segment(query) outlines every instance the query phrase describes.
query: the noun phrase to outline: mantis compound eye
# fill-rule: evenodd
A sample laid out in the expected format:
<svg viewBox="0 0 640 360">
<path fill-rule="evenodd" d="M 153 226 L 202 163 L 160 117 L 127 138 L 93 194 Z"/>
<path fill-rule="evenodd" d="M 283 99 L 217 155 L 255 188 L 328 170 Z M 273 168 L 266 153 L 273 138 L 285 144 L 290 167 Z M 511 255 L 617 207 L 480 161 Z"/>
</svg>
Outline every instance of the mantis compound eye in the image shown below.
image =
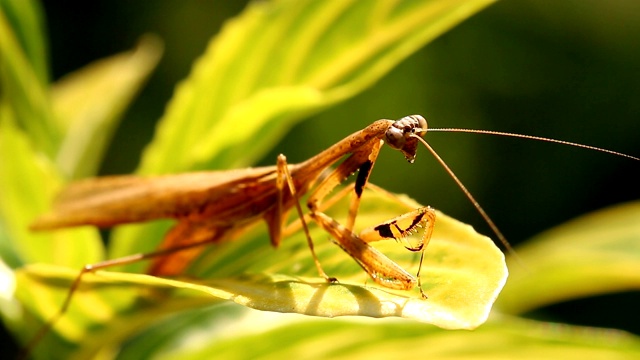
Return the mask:
<svg viewBox="0 0 640 360">
<path fill-rule="evenodd" d="M 416 122 L 418 126 L 414 127 L 413 130 L 415 134 L 423 138 L 425 137 L 423 136 L 427 134 L 428 125 L 426 119 L 420 115 L 412 115 L 411 118 Z"/>
<path fill-rule="evenodd" d="M 386 132 L 385 136 L 386 138 L 386 143 L 392 148 L 399 150 L 403 148 L 406 142 L 406 139 L 404 131 L 394 126 L 397 123 L 394 123 Z"/>
</svg>

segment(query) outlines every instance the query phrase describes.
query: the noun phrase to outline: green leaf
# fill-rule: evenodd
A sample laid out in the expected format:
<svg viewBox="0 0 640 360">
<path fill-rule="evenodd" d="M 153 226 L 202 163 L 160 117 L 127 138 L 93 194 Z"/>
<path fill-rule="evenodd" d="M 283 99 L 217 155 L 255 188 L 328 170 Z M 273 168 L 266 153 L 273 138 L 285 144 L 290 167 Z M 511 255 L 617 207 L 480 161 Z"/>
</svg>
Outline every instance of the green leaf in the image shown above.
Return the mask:
<svg viewBox="0 0 640 360">
<path fill-rule="evenodd" d="M 153 174 L 210 168 L 223 169 L 247 166 L 265 153 L 295 121 L 361 92 L 414 51 L 486 5 L 490 0 L 462 1 L 383 2 L 367 1 L 335 2 L 283 0 L 253 3 L 237 18 L 228 23 L 194 67 L 192 74 L 180 85 L 161 120 L 155 138 L 145 152 L 138 173 Z M 484 321 L 507 275 L 502 255 L 489 240 L 472 232 L 470 228 L 440 215 L 423 274 L 424 290 L 432 297 L 424 302 L 417 292 L 381 291 L 352 260 L 328 241 L 318 241 L 318 254 L 325 270 L 341 279 L 338 285 L 328 285 L 318 278 L 305 241 L 299 232 L 288 238 L 278 251 L 271 248 L 263 224 L 248 226 L 243 237 L 219 244 L 190 267 L 190 275 L 211 280 L 165 280 L 143 275 L 102 272 L 89 276 L 81 285 L 69 311 L 35 351 L 42 357 L 88 356 L 109 354 L 124 340 L 157 317 L 176 310 L 209 304 L 231 298 L 243 304 L 273 311 L 299 311 L 303 308 L 318 316 L 359 315 L 412 317 L 450 328 L 472 328 Z M 20 51 L 14 51 L 10 31 L 4 31 L 0 17 L 0 50 L 8 77 L 2 81 L 12 86 L 11 109 L 28 135 L 24 137 L 25 161 L 36 162 L 29 144 L 39 144 L 52 160 L 62 142 L 61 134 L 68 124 L 55 122 L 45 89 L 25 90 L 34 76 Z M 35 265 L 18 270 L 16 294 L 26 312 L 11 325 L 25 339 L 58 309 L 77 271 L 75 267 L 56 268 Z M 145 252 L 154 249 L 166 228 L 167 224 L 118 229 L 109 251 L 117 255 Z M 415 269 L 418 256 L 391 242 L 375 245 L 404 268 Z M 357 223 L 371 224 L 399 214 L 394 208 L 374 201 L 368 211 L 364 205 Z M 80 245 L 63 247 L 69 264 L 87 255 Z M 13 189 L 24 176 L 34 181 L 41 179 L 29 169 L 24 175 L 17 166 L 8 189 Z M 92 172 L 79 157 L 63 170 L 75 174 Z M 71 130 L 63 148 L 88 149 Z M 34 213 L 14 222 L 24 231 Z M 50 202 L 52 192 L 47 188 L 38 201 Z M 323 239 L 328 235 L 315 229 L 313 239 Z M 272 297 L 273 288 L 291 296 Z M 60 256 L 56 247 L 45 256 Z M 75 235 L 56 232 L 71 241 Z M 320 295 L 324 305 L 313 309 Z M 344 294 L 353 296 L 344 305 Z M 8 290 L 5 296 L 10 299 L 15 295 Z M 92 251 L 84 262 L 92 262 Z M 76 117 L 75 111 L 64 113 Z"/>
<path fill-rule="evenodd" d="M 17 122 L 25 131 L 38 149 L 53 158 L 61 139 L 61 132 L 56 123 L 48 96 L 46 85 L 33 68 L 19 42 L 16 34 L 11 24 L 6 17 L 3 9 L 0 9 L 0 85 L 3 90 L 1 94 L 3 101 L 11 108 Z"/>
<path fill-rule="evenodd" d="M 103 246 L 95 229 L 83 228 L 44 233 L 34 233 L 29 230 L 29 224 L 39 215 L 45 212 L 49 207 L 54 195 L 59 189 L 62 182 L 57 172 L 48 160 L 38 155 L 24 132 L 17 128 L 10 107 L 0 105 L 0 199 L 0 225 L 4 234 L 2 238 L 11 244 L 1 246 L 7 252 L 2 254 L 3 258 L 20 258 L 23 263 L 45 262 L 78 268 L 88 262 L 96 261 L 102 257 Z M 12 262 L 12 266 L 20 265 Z"/>
<path fill-rule="evenodd" d="M 176 337 L 170 337 L 174 319 L 163 323 L 163 342 L 150 347 L 147 342 L 152 339 L 142 338 L 133 342 L 119 355 L 121 359 L 137 358 L 142 353 L 161 359 L 200 359 L 213 358 L 236 359 L 273 359 L 294 358 L 317 359 L 399 359 L 403 358 L 450 359 L 569 359 L 632 359 L 640 356 L 640 338 L 624 332 L 529 321 L 513 318 L 494 319 L 474 331 L 447 331 L 418 322 L 368 319 L 312 319 L 295 316 L 276 316 L 270 313 L 250 311 L 235 315 L 231 321 L 225 319 L 220 313 L 226 312 L 237 313 L 238 309 L 228 306 L 219 306 L 212 309 L 193 311 L 194 321 L 200 321 L 200 327 L 185 335 L 183 331 L 175 332 Z"/>
<path fill-rule="evenodd" d="M 512 275 L 498 302 L 501 311 L 512 314 L 520 314 L 546 305 L 583 297 L 640 289 L 640 201 L 615 206 L 586 215 L 540 234 L 516 250 L 524 265 L 512 262 L 510 267 Z"/>
<path fill-rule="evenodd" d="M 435 231 L 427 249 L 422 276 L 423 286 L 430 298 L 424 301 L 417 290 L 403 291 L 382 288 L 371 281 L 355 262 L 329 241 L 322 241 L 322 231 L 313 231 L 317 253 L 326 272 L 339 278 L 340 284 L 329 284 L 318 277 L 303 236 L 299 233 L 289 238 L 277 249 L 272 249 L 261 228 L 256 228 L 241 238 L 212 246 L 208 256 L 193 266 L 190 273 L 205 273 L 206 280 L 183 278 L 175 280 L 158 278 L 146 275 L 103 271 L 86 275 L 69 311 L 56 326 L 54 340 L 80 347 L 80 354 L 92 354 L 104 346 L 115 346 L 109 341 L 122 341 L 125 334 L 135 332 L 152 317 L 165 313 L 230 300 L 242 305 L 261 310 L 298 313 L 326 317 L 353 315 L 376 317 L 403 317 L 433 324 L 446 329 L 473 329 L 485 321 L 493 303 L 506 279 L 507 272 L 503 256 L 490 239 L 475 233 L 471 227 L 438 213 Z M 31 314 L 41 319 L 49 319 L 55 314 L 77 273 L 68 269 L 34 264 L 18 271 L 18 297 Z M 368 221 L 397 215 L 399 210 L 409 208 L 406 198 L 400 202 L 386 194 L 367 192 L 360 219 L 362 226 L 371 225 Z M 417 270 L 418 255 L 391 241 L 374 245 L 404 268 Z M 167 290 L 172 288 L 178 290 L 171 295 Z"/>
<path fill-rule="evenodd" d="M 40 3 L 34 0 L 0 0 L 0 8 L 5 14 L 7 19 L 10 23 L 23 50 L 40 83 L 43 85 L 47 84 L 49 80 L 48 69 L 48 59 L 47 46 L 44 34 L 44 21 L 42 17 L 42 9 Z"/>
<path fill-rule="evenodd" d="M 179 88 L 160 123 L 156 137 L 145 153 L 139 173 L 153 174 L 191 170 L 204 167 L 222 169 L 250 165 L 278 140 L 295 121 L 311 113 L 352 96 L 363 90 L 420 47 L 492 2 L 487 0 L 419 1 L 404 2 L 352 1 L 330 2 L 313 0 L 252 2 L 241 15 L 226 24 L 220 34 L 212 41 L 204 55 L 196 62 L 192 74 Z"/>
<path fill-rule="evenodd" d="M 158 61 L 162 52 L 162 46 L 159 40 L 153 37 L 148 36 L 143 38 L 136 49 L 97 61 L 64 77 L 56 83 L 52 90 L 52 97 L 56 114 L 63 123 L 65 135 L 56 159 L 59 169 L 69 178 L 75 179 L 95 175 L 110 139 L 124 112 Z"/>
</svg>

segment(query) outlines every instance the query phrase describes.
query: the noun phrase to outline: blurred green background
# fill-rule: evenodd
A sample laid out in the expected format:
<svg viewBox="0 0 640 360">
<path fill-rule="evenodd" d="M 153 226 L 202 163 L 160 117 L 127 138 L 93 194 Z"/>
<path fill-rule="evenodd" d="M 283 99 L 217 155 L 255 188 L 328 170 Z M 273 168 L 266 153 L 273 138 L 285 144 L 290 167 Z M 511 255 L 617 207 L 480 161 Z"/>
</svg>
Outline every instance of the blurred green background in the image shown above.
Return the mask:
<svg viewBox="0 0 640 360">
<path fill-rule="evenodd" d="M 463 127 L 515 132 L 573 141 L 640 156 L 640 2 L 620 0 L 609 1 L 587 0 L 511 0 L 497 3 L 447 33 L 400 65 L 371 89 L 296 126 L 260 164 L 273 164 L 278 153 L 286 154 L 290 162 L 302 161 L 338 140 L 380 118 L 394 119 L 415 113 L 424 115 L 433 127 Z M 426 137 L 476 197 L 511 242 L 517 244 L 542 231 L 581 214 L 616 203 L 640 198 L 640 163 L 629 160 L 564 146 L 478 135 L 434 133 Z M 122 0 L 89 2 L 44 2 L 54 80 L 92 61 L 133 47 L 143 33 L 157 34 L 165 43 L 165 54 L 156 72 L 126 115 L 102 167 L 102 174 L 129 173 L 138 162 L 140 151 L 153 135 L 153 123 L 160 117 L 175 85 L 189 73 L 192 62 L 202 53 L 211 36 L 217 33 L 226 19 L 239 13 L 246 3 L 239 1 L 173 1 L 131 2 Z M 412 166 L 394 151 L 383 151 L 371 180 L 391 191 L 404 193 L 468 223 L 489 236 L 490 231 L 460 191 L 424 150 Z M 554 306 L 532 315 L 570 323 L 622 328 L 640 335 L 640 322 L 635 315 L 640 294 L 629 293 L 587 299 Z"/>
</svg>

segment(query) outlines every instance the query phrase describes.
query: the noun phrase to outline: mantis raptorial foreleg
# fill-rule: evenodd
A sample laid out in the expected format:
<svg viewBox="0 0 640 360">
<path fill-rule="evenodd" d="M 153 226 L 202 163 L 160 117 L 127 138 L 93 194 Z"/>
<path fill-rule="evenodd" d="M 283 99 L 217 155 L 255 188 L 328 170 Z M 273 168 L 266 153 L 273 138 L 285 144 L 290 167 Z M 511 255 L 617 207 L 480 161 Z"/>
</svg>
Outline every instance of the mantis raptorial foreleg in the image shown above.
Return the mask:
<svg viewBox="0 0 640 360">
<path fill-rule="evenodd" d="M 418 285 L 422 297 L 426 299 L 427 297 L 422 288 L 419 276 L 420 269 L 415 277 L 367 243 L 387 239 L 399 240 L 415 232 L 420 228 L 425 228 L 419 243 L 416 247 L 407 247 L 408 250 L 421 252 L 419 267 L 421 267 L 424 255 L 424 250 L 430 239 L 435 222 L 435 211 L 429 207 L 423 207 L 387 221 L 376 226 L 365 229 L 358 236 L 350 230 L 322 212 L 315 212 L 310 215 L 320 226 L 332 236 L 332 241 L 339 246 L 361 266 L 371 277 L 377 283 L 385 287 L 400 290 L 409 290 Z"/>
</svg>

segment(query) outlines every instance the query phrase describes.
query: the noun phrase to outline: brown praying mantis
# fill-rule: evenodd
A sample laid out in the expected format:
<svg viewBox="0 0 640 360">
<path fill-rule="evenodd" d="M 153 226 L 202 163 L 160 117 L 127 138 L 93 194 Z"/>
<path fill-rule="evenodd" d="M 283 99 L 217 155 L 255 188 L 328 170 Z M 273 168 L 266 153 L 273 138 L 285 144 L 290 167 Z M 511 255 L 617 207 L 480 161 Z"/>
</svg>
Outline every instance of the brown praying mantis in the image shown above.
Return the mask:
<svg viewBox="0 0 640 360">
<path fill-rule="evenodd" d="M 131 176 L 116 176 L 93 179 L 73 183 L 61 193 L 56 201 L 52 212 L 37 219 L 32 227 L 35 231 L 85 225 L 105 227 L 164 218 L 174 218 L 178 221 L 166 235 L 159 250 L 152 253 L 138 254 L 84 266 L 74 281 L 59 312 L 30 342 L 29 349 L 48 331 L 56 320 L 65 313 L 85 273 L 113 266 L 153 258 L 148 274 L 162 276 L 179 274 L 202 250 L 203 245 L 222 241 L 249 225 L 262 219 L 266 222 L 272 244 L 277 247 L 281 241 L 288 213 L 295 207 L 301 222 L 318 273 L 329 283 L 337 280 L 325 273 L 315 253 L 304 212 L 300 204 L 300 197 L 309 193 L 307 204 L 310 218 L 331 235 L 331 239 L 358 263 L 376 283 L 388 288 L 408 290 L 417 286 L 422 296 L 426 298 L 420 282 L 420 271 L 426 246 L 429 241 L 435 222 L 435 211 L 429 207 L 421 207 L 363 231 L 357 235 L 352 232 L 362 195 L 383 143 L 401 152 L 410 163 L 414 161 L 419 143 L 423 144 L 446 170 L 479 212 L 508 251 L 514 252 L 501 232 L 467 189 L 435 151 L 423 138 L 427 132 L 427 122 L 421 115 L 411 115 L 396 121 L 380 120 L 348 136 L 317 155 L 299 164 L 288 164 L 284 155 L 278 156 L 276 166 L 222 171 L 202 172 L 146 178 Z M 421 227 L 425 228 L 416 246 L 405 246 L 409 251 L 421 252 L 417 275 L 413 276 L 370 245 L 370 242 L 386 239 L 400 239 L 416 231 Z M 357 174 L 346 223 L 342 225 L 324 213 L 323 203 L 331 192 L 357 170 Z M 547 141 L 590 149 L 638 160 L 639 158 L 608 150 L 569 142 L 525 135 L 468 129 L 433 129 L 429 131 L 472 132 L 516 137 Z M 324 172 L 348 154 L 347 158 L 325 177 Z"/>
</svg>

